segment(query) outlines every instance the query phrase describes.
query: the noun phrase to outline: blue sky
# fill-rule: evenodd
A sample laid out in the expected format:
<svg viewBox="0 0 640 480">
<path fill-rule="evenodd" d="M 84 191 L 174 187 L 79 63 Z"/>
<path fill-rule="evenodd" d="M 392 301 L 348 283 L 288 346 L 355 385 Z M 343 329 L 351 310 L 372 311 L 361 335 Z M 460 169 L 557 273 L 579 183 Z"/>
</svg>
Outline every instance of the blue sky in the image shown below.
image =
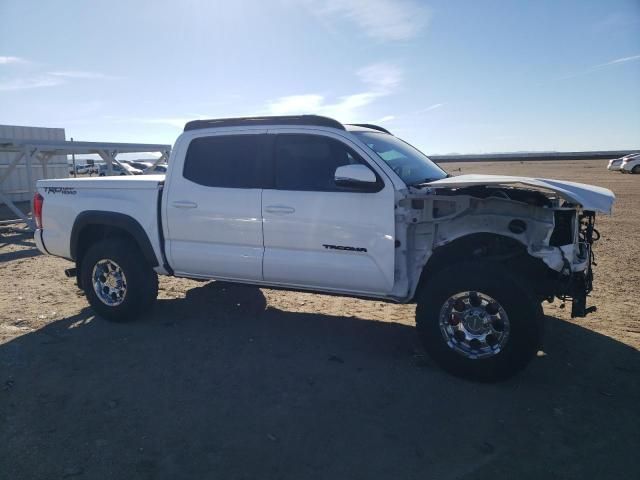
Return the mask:
<svg viewBox="0 0 640 480">
<path fill-rule="evenodd" d="M 0 0 L 0 123 L 60 127 L 77 140 L 172 143 L 188 119 L 249 115 L 315 113 L 332 116 L 343 122 L 378 122 L 430 154 L 533 150 L 583 150 L 640 148 L 640 0 L 443 1 L 375 0 L 166 1 L 108 0 L 80 1 Z"/>
</svg>

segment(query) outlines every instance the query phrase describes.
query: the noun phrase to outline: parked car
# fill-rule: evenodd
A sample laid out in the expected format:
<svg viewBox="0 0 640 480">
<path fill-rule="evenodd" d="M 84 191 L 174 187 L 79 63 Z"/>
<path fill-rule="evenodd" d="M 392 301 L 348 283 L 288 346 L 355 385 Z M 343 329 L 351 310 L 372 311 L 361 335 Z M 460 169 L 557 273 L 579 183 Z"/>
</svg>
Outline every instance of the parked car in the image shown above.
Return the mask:
<svg viewBox="0 0 640 480">
<path fill-rule="evenodd" d="M 623 173 L 627 173 L 640 174 L 640 153 L 637 153 L 625 156 L 621 164 L 620 171 Z"/>
<path fill-rule="evenodd" d="M 611 171 L 619 171 L 625 173 L 623 170 L 623 164 L 628 160 L 636 158 L 640 155 L 640 153 L 632 153 L 622 157 L 610 160 L 608 164 L 607 169 Z M 633 173 L 638 173 L 637 171 Z"/>
<path fill-rule="evenodd" d="M 140 175 L 144 172 L 131 166 L 125 162 L 121 162 L 122 168 L 118 163 L 113 163 L 112 168 L 113 166 L 113 175 L 127 175 L 127 170 L 130 174 L 135 175 Z M 99 176 L 108 176 L 108 166 L 105 164 L 100 164 L 99 169 Z"/>
<path fill-rule="evenodd" d="M 153 162 L 139 161 L 127 161 L 128 164 L 134 168 L 135 168 L 143 172 L 147 169 L 153 166 Z"/>
<path fill-rule="evenodd" d="M 147 175 L 160 174 L 166 174 L 167 170 L 167 165 L 165 164 L 159 164 L 150 167 L 144 170 L 143 173 Z"/>
<path fill-rule="evenodd" d="M 75 167 L 75 173 L 80 175 L 87 174 L 89 173 L 92 166 L 88 165 L 81 164 L 77 164 Z M 70 164 L 69 168 L 69 172 L 72 176 L 74 173 L 74 166 Z"/>
<path fill-rule="evenodd" d="M 608 164 L 607 169 L 610 171 L 620 171 L 621 169 L 623 159 L 621 158 L 617 158 L 615 159 L 611 159 Z"/>
<path fill-rule="evenodd" d="M 419 151 L 377 125 L 344 125 L 333 119 L 317 116 L 287 116 L 190 121 L 174 145 L 166 175 L 119 178 L 39 180 L 34 198 L 35 242 L 41 252 L 66 258 L 76 263 L 65 273 L 76 278 L 97 315 L 115 321 L 134 320 L 152 307 L 158 292 L 158 274 L 354 296 L 403 303 L 416 303 L 416 327 L 428 353 L 445 369 L 457 375 L 484 381 L 505 379 L 523 368 L 538 351 L 544 318 L 540 302 L 558 297 L 572 301 L 572 317 L 583 317 L 596 308 L 585 306 L 593 278 L 591 245 L 599 237 L 593 228 L 596 212 L 610 213 L 615 196 L 605 188 L 565 181 L 498 175 L 450 175 Z"/>
</svg>

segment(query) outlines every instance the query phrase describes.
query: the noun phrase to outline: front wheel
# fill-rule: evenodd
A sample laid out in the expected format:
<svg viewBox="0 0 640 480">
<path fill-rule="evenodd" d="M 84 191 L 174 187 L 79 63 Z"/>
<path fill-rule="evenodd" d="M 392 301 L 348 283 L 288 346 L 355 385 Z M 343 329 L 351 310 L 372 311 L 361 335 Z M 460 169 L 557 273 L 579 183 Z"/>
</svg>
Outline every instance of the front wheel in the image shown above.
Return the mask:
<svg viewBox="0 0 640 480">
<path fill-rule="evenodd" d="M 523 282 L 500 265 L 488 262 L 471 262 L 458 264 L 435 273 L 432 277 L 427 278 L 423 290 L 419 293 L 416 314 L 416 323 L 419 334 L 428 353 L 443 369 L 457 376 L 484 382 L 505 380 L 523 369 L 535 355 L 541 340 L 542 309 L 540 303 Z"/>
<path fill-rule="evenodd" d="M 640 165 L 635 165 L 631 171 L 634 174 L 640 174 Z"/>
<path fill-rule="evenodd" d="M 157 275 L 146 261 L 136 245 L 123 239 L 109 238 L 92 245 L 84 256 L 81 263 L 81 278 L 86 297 L 96 313 L 109 320 L 120 322 L 132 320 L 152 307 L 158 292 L 158 279 Z"/>
</svg>

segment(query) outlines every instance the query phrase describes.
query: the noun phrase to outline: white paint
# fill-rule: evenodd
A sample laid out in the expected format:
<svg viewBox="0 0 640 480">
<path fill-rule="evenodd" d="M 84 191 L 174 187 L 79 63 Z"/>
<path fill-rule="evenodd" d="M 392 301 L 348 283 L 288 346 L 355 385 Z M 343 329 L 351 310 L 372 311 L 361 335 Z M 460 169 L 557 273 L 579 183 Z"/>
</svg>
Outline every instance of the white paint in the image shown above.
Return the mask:
<svg viewBox="0 0 640 480">
<path fill-rule="evenodd" d="M 640 166 L 640 153 L 636 153 L 638 154 L 633 154 L 623 157 L 622 161 L 620 165 L 620 170 L 624 173 L 632 173 L 634 168 Z"/>
<path fill-rule="evenodd" d="M 412 299 L 424 266 L 437 249 L 459 238 L 476 233 L 491 233 L 512 238 L 523 244 L 531 256 L 541 259 L 554 271 L 563 269 L 563 257 L 558 247 L 550 247 L 549 242 L 554 226 L 554 209 L 561 206 L 560 197 L 589 209 L 609 212 L 615 197 L 609 190 L 582 184 L 545 179 L 488 175 L 468 175 L 441 180 L 424 189 L 408 189 L 386 163 L 348 131 L 320 127 L 228 127 L 187 131 L 179 137 L 171 154 L 161 209 L 166 251 L 170 265 L 179 276 L 232 280 L 237 282 L 386 298 L 402 302 Z M 343 142 L 356 151 L 383 180 L 384 188 L 374 193 L 289 191 L 270 189 L 235 189 L 203 187 L 182 177 L 184 158 L 190 141 L 197 137 L 249 133 L 301 133 L 327 136 Z M 41 251 L 42 241 L 51 254 L 68 258 L 71 229 L 78 214 L 86 210 L 102 210 L 124 213 L 136 219 L 148 234 L 160 265 L 162 261 L 157 222 L 157 191 L 166 176 L 158 175 L 39 181 L 38 189 L 45 197 L 43 216 L 44 230 L 35 234 Z M 494 185 L 542 189 L 551 198 L 552 207 L 539 207 L 499 197 L 481 199 L 462 194 L 438 195 L 440 189 L 454 189 L 471 185 Z M 586 269 L 587 260 L 578 256 L 577 240 L 572 244 L 560 247 L 573 272 Z M 519 235 L 511 232 L 507 226 L 514 217 L 527 222 L 527 230 Z M 70 187 L 76 194 L 46 193 L 47 186 Z"/>
<path fill-rule="evenodd" d="M 612 206 L 615 200 L 615 196 L 612 191 L 602 187 L 567 181 L 528 177 L 493 175 L 469 174 L 446 178 L 428 184 L 433 187 L 459 188 L 475 185 L 499 185 L 503 186 L 524 185 L 535 187 L 540 189 L 553 191 L 565 199 L 582 206 L 586 210 L 591 210 L 603 213 L 611 213 Z"/>
</svg>

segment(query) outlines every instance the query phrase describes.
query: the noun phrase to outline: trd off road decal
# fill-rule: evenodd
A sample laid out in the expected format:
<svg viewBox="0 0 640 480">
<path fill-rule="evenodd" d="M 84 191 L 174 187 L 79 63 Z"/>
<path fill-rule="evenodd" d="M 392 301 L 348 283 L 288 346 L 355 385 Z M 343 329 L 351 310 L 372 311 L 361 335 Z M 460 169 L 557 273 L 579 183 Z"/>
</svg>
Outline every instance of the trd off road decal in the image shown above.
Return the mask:
<svg viewBox="0 0 640 480">
<path fill-rule="evenodd" d="M 55 194 L 60 193 L 64 195 L 75 195 L 77 192 L 75 188 L 71 187 L 44 187 L 44 189 L 45 193 L 50 194 Z"/>
<path fill-rule="evenodd" d="M 323 244 L 323 247 L 328 250 L 339 250 L 346 251 L 363 252 L 367 252 L 367 249 L 363 247 L 357 247 L 345 246 L 333 245 Z"/>
</svg>

